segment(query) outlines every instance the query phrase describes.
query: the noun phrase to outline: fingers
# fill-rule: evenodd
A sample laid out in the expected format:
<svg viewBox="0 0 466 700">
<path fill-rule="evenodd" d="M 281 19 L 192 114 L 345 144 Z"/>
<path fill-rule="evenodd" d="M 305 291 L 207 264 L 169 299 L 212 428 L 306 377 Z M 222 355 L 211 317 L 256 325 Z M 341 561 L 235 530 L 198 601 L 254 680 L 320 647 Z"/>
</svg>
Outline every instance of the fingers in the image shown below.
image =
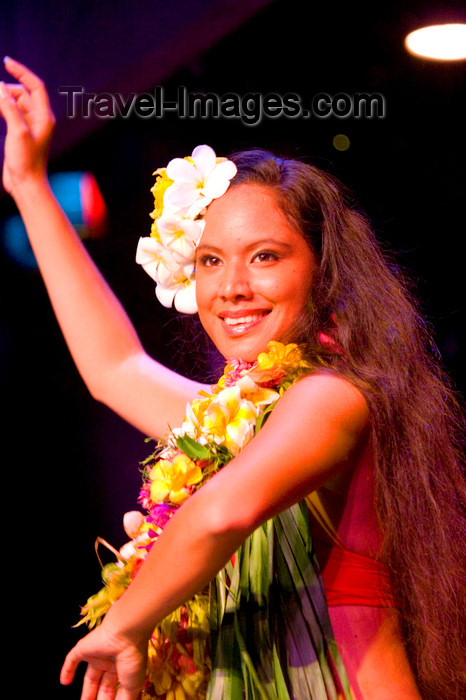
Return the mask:
<svg viewBox="0 0 466 700">
<path fill-rule="evenodd" d="M 89 666 L 84 678 L 81 697 L 81 700 L 105 700 L 114 698 L 118 682 L 118 678 L 116 672 L 106 671 L 103 672 L 101 669 Z"/>
<path fill-rule="evenodd" d="M 30 93 L 40 91 L 46 91 L 43 82 L 40 78 L 24 65 L 17 61 L 9 57 L 5 57 L 4 62 L 6 70 L 22 84 Z"/>
<path fill-rule="evenodd" d="M 15 83 L 8 83 L 4 84 L 7 91 L 13 99 L 18 99 L 26 97 L 27 93 L 26 89 L 23 85 Z"/>
<path fill-rule="evenodd" d="M 21 111 L 18 107 L 17 101 L 13 98 L 15 94 L 19 95 L 21 91 L 25 89 L 20 86 L 16 86 L 21 89 L 12 91 L 11 86 L 6 86 L 4 82 L 0 80 L 0 111 L 9 126 L 20 126 L 24 127 L 26 123 L 23 115 Z"/>
<path fill-rule="evenodd" d="M 86 638 L 83 639 L 67 655 L 63 664 L 60 676 L 60 682 L 64 685 L 69 685 L 73 680 L 80 662 L 89 662 L 89 668 L 85 675 L 93 679 L 98 676 L 99 678 L 104 673 L 111 672 L 115 669 L 112 661 L 104 655 L 98 656 L 91 651 L 88 654 L 85 649 L 81 650 Z"/>
<path fill-rule="evenodd" d="M 18 105 L 23 108 L 23 112 L 27 115 L 27 120 L 39 127 L 39 136 L 44 132 L 50 131 L 50 127 L 54 125 L 55 119 L 50 107 L 49 98 L 44 83 L 38 76 L 25 66 L 19 62 L 9 57 L 5 57 L 4 62 L 6 70 L 15 78 L 19 81 L 20 86 L 7 86 L 11 96 L 17 98 Z"/>
<path fill-rule="evenodd" d="M 140 689 L 139 685 L 134 691 L 119 686 L 119 681 L 117 673 L 113 669 L 113 664 L 104 662 L 94 665 L 90 662 L 84 677 L 82 687 L 81 700 L 123 700 L 138 700 Z M 73 681 L 79 662 L 74 659 L 72 652 L 69 653 L 65 661 L 60 677 L 60 682 L 64 685 L 69 685 Z"/>
<path fill-rule="evenodd" d="M 88 661 L 88 666 L 83 680 L 81 700 L 106 700 L 109 698 L 114 698 L 118 682 L 118 677 L 114 665 L 110 660 L 100 659 L 86 659 L 83 655 L 79 654 L 73 649 L 67 656 L 63 665 L 60 676 L 60 681 L 62 685 L 70 685 L 74 679 L 78 666 L 81 661 Z M 136 693 L 134 700 L 138 697 Z"/>
<path fill-rule="evenodd" d="M 73 682 L 75 675 L 77 669 L 81 660 L 80 658 L 77 658 L 73 648 L 67 655 L 63 664 L 60 675 L 60 683 L 63 685 L 69 685 Z"/>
<path fill-rule="evenodd" d="M 81 662 L 88 663 L 83 682 L 81 700 L 105 700 L 117 698 L 121 700 L 137 700 L 145 679 L 147 642 L 143 644 L 143 651 L 131 644 L 124 644 L 111 638 L 107 630 L 102 625 L 91 632 L 77 643 L 67 655 L 63 664 L 60 675 L 60 681 L 62 685 L 70 685 L 74 680 L 78 666 Z"/>
</svg>

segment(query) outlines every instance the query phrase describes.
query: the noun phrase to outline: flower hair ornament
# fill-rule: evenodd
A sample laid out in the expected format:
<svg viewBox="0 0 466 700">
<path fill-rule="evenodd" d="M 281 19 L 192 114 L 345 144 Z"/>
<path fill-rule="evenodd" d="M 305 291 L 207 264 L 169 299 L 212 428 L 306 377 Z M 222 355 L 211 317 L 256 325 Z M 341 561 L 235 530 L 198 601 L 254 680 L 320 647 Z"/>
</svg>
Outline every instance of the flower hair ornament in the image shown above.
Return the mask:
<svg viewBox="0 0 466 700">
<path fill-rule="evenodd" d="M 171 159 L 166 168 L 155 170 L 156 181 L 151 191 L 154 196 L 154 209 L 151 215 L 153 219 L 150 237 L 140 238 L 135 259 L 156 283 L 156 296 L 162 305 L 169 308 L 173 305 L 179 312 L 192 314 L 197 312 L 195 289 L 195 260 L 196 250 L 203 232 L 205 223 L 203 219 L 208 205 L 226 192 L 237 171 L 235 164 L 226 158 L 218 158 L 211 146 L 201 145 L 194 149 L 191 156 Z"/>
</svg>

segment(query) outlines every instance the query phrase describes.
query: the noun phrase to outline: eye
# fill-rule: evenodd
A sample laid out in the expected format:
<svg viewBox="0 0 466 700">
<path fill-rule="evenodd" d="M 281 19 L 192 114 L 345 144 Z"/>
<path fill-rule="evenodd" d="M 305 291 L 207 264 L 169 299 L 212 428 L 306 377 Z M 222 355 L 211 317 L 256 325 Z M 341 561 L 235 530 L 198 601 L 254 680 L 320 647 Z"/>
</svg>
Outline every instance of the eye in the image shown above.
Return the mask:
<svg viewBox="0 0 466 700">
<path fill-rule="evenodd" d="M 278 260 L 280 256 L 276 252 L 272 251 L 260 251 L 253 256 L 253 262 L 265 263 L 270 262 L 274 262 Z"/>
<path fill-rule="evenodd" d="M 220 265 L 222 260 L 218 257 L 213 255 L 205 254 L 203 255 L 202 255 L 198 261 L 199 264 L 205 267 L 216 267 Z"/>
</svg>

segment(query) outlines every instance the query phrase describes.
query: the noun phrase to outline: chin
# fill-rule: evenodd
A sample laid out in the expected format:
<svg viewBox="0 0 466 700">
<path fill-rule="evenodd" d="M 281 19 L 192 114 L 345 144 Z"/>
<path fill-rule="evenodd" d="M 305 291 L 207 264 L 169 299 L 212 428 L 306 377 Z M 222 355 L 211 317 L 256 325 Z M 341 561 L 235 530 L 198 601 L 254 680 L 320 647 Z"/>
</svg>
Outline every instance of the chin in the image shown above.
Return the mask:
<svg viewBox="0 0 466 700">
<path fill-rule="evenodd" d="M 219 343 L 217 347 L 223 356 L 227 359 L 237 358 L 247 362 L 253 362 L 261 352 L 265 351 L 268 343 L 273 338 L 261 339 L 249 339 L 243 338 L 234 340 L 230 339 L 224 342 Z"/>
</svg>

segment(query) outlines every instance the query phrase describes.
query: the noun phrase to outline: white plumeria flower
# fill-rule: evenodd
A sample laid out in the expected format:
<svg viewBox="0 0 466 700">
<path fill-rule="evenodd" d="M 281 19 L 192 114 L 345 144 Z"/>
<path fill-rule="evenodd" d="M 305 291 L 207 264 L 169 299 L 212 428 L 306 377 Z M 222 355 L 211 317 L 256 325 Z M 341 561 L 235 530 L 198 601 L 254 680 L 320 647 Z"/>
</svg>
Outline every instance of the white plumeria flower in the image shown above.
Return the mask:
<svg viewBox="0 0 466 700">
<path fill-rule="evenodd" d="M 257 407 L 262 407 L 274 402 L 280 397 L 279 393 L 273 390 L 261 387 L 256 384 L 249 375 L 246 374 L 239 379 L 236 385 L 239 387 L 242 396 L 248 398 Z"/>
<path fill-rule="evenodd" d="M 185 418 L 183 423 L 180 429 L 174 429 L 171 431 L 179 436 L 189 435 L 189 437 L 196 438 L 200 430 L 199 422 L 196 416 L 190 403 L 188 402 L 186 406 Z"/>
<path fill-rule="evenodd" d="M 226 426 L 226 431 L 228 438 L 227 445 L 232 453 L 235 454 L 245 447 L 246 444 L 251 441 L 254 436 L 254 425 L 250 422 L 240 419 Z"/>
<path fill-rule="evenodd" d="M 167 251 L 170 260 L 174 260 L 176 267 L 165 265 L 163 259 L 160 263 L 157 269 L 156 283 L 166 287 L 179 285 L 187 279 L 190 279 L 194 271 L 194 264 L 186 261 L 179 262 Z"/>
<path fill-rule="evenodd" d="M 209 433 L 205 431 L 198 427 L 196 428 L 191 422 L 185 421 L 180 428 L 171 429 L 175 438 L 187 436 L 191 438 L 196 440 L 200 445 L 207 445 L 208 443 Z"/>
<path fill-rule="evenodd" d="M 174 299 L 174 303 L 175 309 L 181 313 L 192 314 L 197 312 L 196 287 L 195 280 L 192 278 L 185 281 L 182 286 L 178 290 Z"/>
<path fill-rule="evenodd" d="M 212 201 L 225 193 L 237 171 L 236 164 L 226 159 L 217 159 L 214 150 L 205 144 L 195 148 L 190 159 L 176 158 L 171 161 L 165 170 L 166 177 L 174 181 L 164 191 L 162 212 L 155 218 L 158 240 L 151 236 L 140 239 L 136 256 L 136 262 L 142 265 L 156 283 L 156 295 L 161 304 L 169 308 L 173 303 L 179 312 L 192 314 L 197 312 L 197 304 L 195 294 L 195 272 L 194 267 L 196 251 L 204 229 L 203 217 L 207 207 Z M 157 211 L 161 212 L 158 204 Z"/>
<path fill-rule="evenodd" d="M 181 313 L 186 313 L 191 314 L 197 312 L 197 306 L 195 288 L 195 282 L 193 272 L 193 267 L 191 264 L 191 273 L 186 274 L 186 268 L 180 267 L 177 273 L 170 275 L 170 279 L 165 282 L 160 281 L 156 286 L 156 296 L 162 305 L 169 308 L 174 304 L 175 308 Z"/>
<path fill-rule="evenodd" d="M 226 160 L 216 163 L 216 155 L 213 149 L 205 144 L 195 148 L 192 154 L 192 163 L 183 158 L 176 158 L 170 161 L 166 170 L 168 177 L 175 182 L 164 192 L 164 204 L 175 208 L 188 207 L 197 201 L 200 196 L 206 198 L 203 206 L 207 206 L 212 200 L 221 196 L 227 191 L 231 179 L 235 176 L 237 170 L 235 165 L 232 161 Z"/>
<path fill-rule="evenodd" d="M 206 410 L 204 418 L 204 427 L 214 435 L 225 435 L 224 445 L 235 455 L 253 436 L 255 423 L 258 411 L 251 401 L 242 398 L 239 386 L 232 386 L 224 389 L 217 394 Z"/>
<path fill-rule="evenodd" d="M 202 196 L 200 196 L 197 200 L 188 207 L 181 209 L 177 210 L 178 214 L 181 215 L 185 218 L 197 219 L 199 221 L 205 214 L 208 206 L 212 200 Z"/>
<path fill-rule="evenodd" d="M 176 438 L 181 437 L 188 436 L 194 439 L 197 437 L 197 432 L 194 427 L 191 423 L 184 421 L 181 427 L 172 429 L 172 433 Z"/>
<path fill-rule="evenodd" d="M 167 247 L 176 261 L 183 263 L 192 261 L 195 257 L 195 251 L 203 232 L 205 224 L 204 220 L 198 220 L 194 221 L 190 218 L 182 218 L 173 213 L 169 213 L 157 219 L 157 231 L 160 237 L 162 245 Z"/>
<path fill-rule="evenodd" d="M 140 264 L 156 283 L 156 297 L 164 307 L 170 308 L 174 302 L 177 311 L 191 314 L 197 311 L 194 276 L 194 264 L 190 262 L 184 264 L 179 262 L 167 247 L 158 242 L 153 237 L 140 238 L 136 257 L 136 261 Z"/>
<path fill-rule="evenodd" d="M 199 431 L 199 422 L 196 417 L 192 408 L 191 404 L 188 402 L 186 406 L 185 418 L 180 428 L 175 428 L 170 432 L 178 437 L 182 437 L 187 434 L 189 437 L 196 438 Z"/>
<path fill-rule="evenodd" d="M 154 281 L 158 282 L 160 273 L 159 268 L 163 268 L 169 274 L 175 273 L 179 268 L 179 264 L 161 243 L 157 241 L 152 237 L 143 237 L 139 239 L 136 255 L 136 262 L 141 265 L 147 273 Z"/>
</svg>

